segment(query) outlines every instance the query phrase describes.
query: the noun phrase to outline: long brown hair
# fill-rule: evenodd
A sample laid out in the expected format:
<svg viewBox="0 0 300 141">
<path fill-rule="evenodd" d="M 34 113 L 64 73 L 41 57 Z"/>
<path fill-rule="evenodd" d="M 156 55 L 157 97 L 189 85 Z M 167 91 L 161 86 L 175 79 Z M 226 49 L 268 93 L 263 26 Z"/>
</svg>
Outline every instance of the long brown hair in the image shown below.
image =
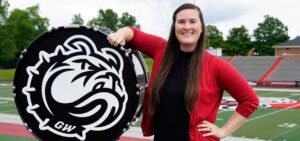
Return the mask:
<svg viewBox="0 0 300 141">
<path fill-rule="evenodd" d="M 201 71 L 202 60 L 204 52 L 206 36 L 205 35 L 205 26 L 202 14 L 200 8 L 190 3 L 186 3 L 177 8 L 173 14 L 173 20 L 167 46 L 161 66 L 153 82 L 150 93 L 149 102 L 148 100 L 149 105 L 148 110 L 149 114 L 153 116 L 159 106 L 161 89 L 171 68 L 171 67 L 178 56 L 180 49 L 180 43 L 177 38 L 175 34 L 175 26 L 177 13 L 183 10 L 188 9 L 194 9 L 198 11 L 201 24 L 202 31 L 196 47 L 192 54 L 192 56 L 189 65 L 189 71 L 186 86 L 184 99 L 187 110 L 190 114 L 194 110 L 197 104 L 198 95 L 199 89 L 199 82 Z"/>
</svg>

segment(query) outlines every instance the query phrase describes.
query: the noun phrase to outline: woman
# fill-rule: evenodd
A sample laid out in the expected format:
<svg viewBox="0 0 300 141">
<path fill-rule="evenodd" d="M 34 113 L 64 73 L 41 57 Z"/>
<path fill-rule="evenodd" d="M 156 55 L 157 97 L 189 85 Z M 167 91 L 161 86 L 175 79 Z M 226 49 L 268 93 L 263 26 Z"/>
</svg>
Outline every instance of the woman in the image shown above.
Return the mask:
<svg viewBox="0 0 300 141">
<path fill-rule="evenodd" d="M 110 34 L 108 37 L 109 42 L 114 46 L 124 46 L 127 42 L 133 47 L 154 59 L 154 62 L 151 76 L 144 100 L 143 118 L 142 125 L 143 135 L 150 136 L 154 134 L 154 140 L 161 141 L 183 141 L 187 140 L 194 141 L 218 140 L 227 136 L 234 132 L 257 108 L 259 102 L 255 93 L 242 76 L 230 65 L 226 62 L 210 54 L 205 51 L 205 26 L 202 14 L 199 8 L 192 4 L 184 4 L 176 9 L 173 15 L 173 21 L 168 41 L 153 35 L 147 34 L 132 27 L 125 27 L 120 29 L 115 33 Z M 220 128 L 213 124 L 216 120 L 217 112 L 221 102 L 224 89 L 238 102 L 238 106 L 232 116 L 222 128 Z"/>
</svg>

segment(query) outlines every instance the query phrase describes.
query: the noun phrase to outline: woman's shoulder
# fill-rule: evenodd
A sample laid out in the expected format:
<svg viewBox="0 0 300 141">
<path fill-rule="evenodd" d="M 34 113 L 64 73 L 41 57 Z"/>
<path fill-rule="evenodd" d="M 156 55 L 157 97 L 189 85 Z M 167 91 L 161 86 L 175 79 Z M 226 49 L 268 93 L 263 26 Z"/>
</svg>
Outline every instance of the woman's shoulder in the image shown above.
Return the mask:
<svg viewBox="0 0 300 141">
<path fill-rule="evenodd" d="M 147 40 L 157 40 L 157 42 L 164 43 L 168 42 L 167 41 L 167 40 L 159 36 L 153 34 L 147 33 L 139 29 L 135 28 L 131 26 L 125 26 L 129 28 L 133 31 L 134 35 L 134 39 L 135 37 L 139 39 L 145 40 L 149 39 Z"/>
<path fill-rule="evenodd" d="M 226 62 L 224 60 L 216 56 L 211 54 L 207 51 L 205 51 L 204 54 L 204 58 L 203 59 L 204 63 L 212 63 L 216 65 L 218 64 L 216 63 L 221 63 Z"/>
</svg>

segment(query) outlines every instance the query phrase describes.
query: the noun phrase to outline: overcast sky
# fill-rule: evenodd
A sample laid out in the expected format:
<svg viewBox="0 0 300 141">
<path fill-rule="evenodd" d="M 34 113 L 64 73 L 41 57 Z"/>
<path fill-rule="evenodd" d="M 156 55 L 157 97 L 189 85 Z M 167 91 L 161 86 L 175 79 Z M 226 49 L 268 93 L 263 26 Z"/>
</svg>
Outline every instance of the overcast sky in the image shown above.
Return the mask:
<svg viewBox="0 0 300 141">
<path fill-rule="evenodd" d="M 123 12 L 127 12 L 137 18 L 137 23 L 141 25 L 143 31 L 149 33 L 157 35 L 166 38 L 168 37 L 171 21 L 173 11 L 179 6 L 184 3 L 194 3 L 194 0 L 7 0 L 10 4 L 9 11 L 16 8 L 22 9 L 39 3 L 40 9 L 40 15 L 43 17 L 47 17 L 50 21 L 50 26 L 55 27 L 70 24 L 74 14 L 81 14 L 85 23 L 92 18 L 97 16 L 99 9 L 113 9 L 120 17 Z M 289 31 L 289 35 L 292 39 L 299 35 L 300 35 L 300 7 L 299 9 L 300 1 L 298 0 L 195 0 L 195 4 L 200 7 L 204 15 L 205 24 L 215 25 L 222 32 L 225 38 L 228 34 L 229 30 L 234 27 L 240 27 L 241 25 L 245 25 L 251 35 L 259 22 L 262 22 L 264 18 L 263 16 L 267 14 L 280 19 L 284 24 L 288 26 Z"/>
</svg>

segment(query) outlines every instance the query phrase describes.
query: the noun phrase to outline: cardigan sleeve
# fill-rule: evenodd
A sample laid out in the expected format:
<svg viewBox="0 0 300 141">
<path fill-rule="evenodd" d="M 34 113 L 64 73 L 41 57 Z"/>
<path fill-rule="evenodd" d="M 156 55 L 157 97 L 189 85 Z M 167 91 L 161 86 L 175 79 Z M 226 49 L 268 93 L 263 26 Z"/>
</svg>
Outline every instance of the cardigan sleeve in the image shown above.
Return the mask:
<svg viewBox="0 0 300 141">
<path fill-rule="evenodd" d="M 220 87 L 224 90 L 228 92 L 238 103 L 236 110 L 238 113 L 247 118 L 257 109 L 259 104 L 259 100 L 256 94 L 253 89 L 248 83 L 242 76 L 233 66 L 221 59 L 220 58 L 216 71 L 217 81 Z"/>
<path fill-rule="evenodd" d="M 153 35 L 145 33 L 137 29 L 130 26 L 126 26 L 128 27 L 132 30 L 134 34 L 133 39 L 129 42 L 129 46 L 130 45 L 148 56 L 153 59 L 155 55 L 155 53 L 162 49 L 161 47 L 165 47 L 167 41 L 164 39 L 160 37 Z"/>
</svg>

